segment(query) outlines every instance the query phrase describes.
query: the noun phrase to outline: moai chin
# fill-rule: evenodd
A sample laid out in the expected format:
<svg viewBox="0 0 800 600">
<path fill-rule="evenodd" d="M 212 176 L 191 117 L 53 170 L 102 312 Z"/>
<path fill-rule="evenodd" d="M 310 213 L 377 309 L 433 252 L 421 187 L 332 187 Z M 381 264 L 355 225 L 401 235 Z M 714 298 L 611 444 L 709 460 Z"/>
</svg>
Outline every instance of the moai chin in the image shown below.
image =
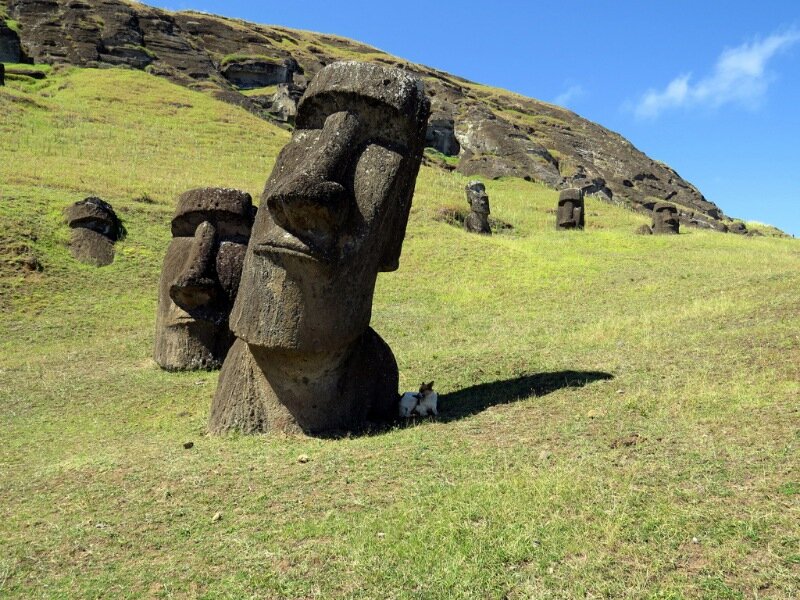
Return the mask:
<svg viewBox="0 0 800 600">
<path fill-rule="evenodd" d="M 235 430 L 242 432 L 300 431 L 316 434 L 355 430 L 395 416 L 398 399 L 398 368 L 390 348 L 369 326 L 374 288 L 378 272 L 397 270 L 422 150 L 430 107 L 420 80 L 404 71 L 373 64 L 342 62 L 327 66 L 317 74 L 299 103 L 293 137 L 280 153 L 264 190 L 244 262 L 240 288 L 229 322 L 236 339 L 224 363 L 210 412 L 209 431 L 218 433 Z"/>
<path fill-rule="evenodd" d="M 465 219 L 464 226 L 467 231 L 477 233 L 491 235 L 491 230 L 489 222 L 489 216 L 490 212 L 489 203 L 489 198 L 486 193 L 484 184 L 479 181 L 470 181 L 465 188 L 466 191 L 467 201 L 470 206 L 470 212 Z"/>
<path fill-rule="evenodd" d="M 65 209 L 65 215 L 66 221 L 72 230 L 70 249 L 73 257 L 81 262 L 95 266 L 106 266 L 112 263 L 115 255 L 114 246 L 115 242 L 124 236 L 125 230 L 110 204 L 97 197 L 89 197 L 71 205 Z"/>
<path fill-rule="evenodd" d="M 584 195 L 582 190 L 578 188 L 571 188 L 560 191 L 559 195 L 557 213 L 557 221 L 556 225 L 557 229 L 583 229 L 585 221 L 584 212 Z"/>
<path fill-rule="evenodd" d="M 653 234 L 679 234 L 679 225 L 678 212 L 676 207 L 670 204 L 664 203 L 658 203 L 653 207 L 652 218 L 652 230 Z"/>
<path fill-rule="evenodd" d="M 254 209 L 250 195 L 239 190 L 218 188 L 200 188 L 185 192 L 179 198 L 171 226 L 173 237 L 166 252 L 159 284 L 159 299 L 157 312 L 154 359 L 164 369 L 174 371 L 219 368 L 234 340 L 228 326 L 228 317 L 238 290 L 244 256 L 253 223 Z"/>
</svg>

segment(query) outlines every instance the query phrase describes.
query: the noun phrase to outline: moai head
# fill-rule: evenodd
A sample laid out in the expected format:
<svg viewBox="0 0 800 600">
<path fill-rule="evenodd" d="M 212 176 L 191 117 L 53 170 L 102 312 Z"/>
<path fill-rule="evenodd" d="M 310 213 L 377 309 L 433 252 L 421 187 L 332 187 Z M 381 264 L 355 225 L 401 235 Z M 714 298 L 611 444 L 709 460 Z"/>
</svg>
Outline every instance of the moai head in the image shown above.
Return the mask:
<svg viewBox="0 0 800 600">
<path fill-rule="evenodd" d="M 400 70 L 367 63 L 343 62 L 331 64 L 316 75 L 299 104 L 294 134 L 279 156 L 265 187 L 246 256 L 239 293 L 230 321 L 233 332 L 251 347 L 307 352 L 323 352 L 344 349 L 367 329 L 371 315 L 372 299 L 377 272 L 397 269 L 422 151 L 429 105 L 419 80 Z"/>
<path fill-rule="evenodd" d="M 654 234 L 679 234 L 679 225 L 678 212 L 676 207 L 670 204 L 664 203 L 657 203 L 653 209 L 653 215 L 652 230 Z"/>
<path fill-rule="evenodd" d="M 491 234 L 491 230 L 488 216 L 490 212 L 488 195 L 486 193 L 484 184 L 479 181 L 470 181 L 465 188 L 468 203 L 471 211 L 465 219 L 464 226 L 467 231 L 484 234 Z"/>
<path fill-rule="evenodd" d="M 485 187 L 483 183 L 479 181 L 470 181 L 465 188 L 468 202 L 472 211 L 481 214 L 490 214 L 489 202 L 489 198 L 485 190 Z"/>
<path fill-rule="evenodd" d="M 97 197 L 89 197 L 66 208 L 65 212 L 66 220 L 72 230 L 72 237 L 70 246 L 73 257 L 82 262 L 96 266 L 105 266 L 111 264 L 114 259 L 114 243 L 125 235 L 125 230 L 110 204 Z"/>
<path fill-rule="evenodd" d="M 180 195 L 171 227 L 173 238 L 167 250 L 160 281 L 154 358 L 161 367 L 170 370 L 186 370 L 215 368 L 220 366 L 232 342 L 232 336 L 228 327 L 228 317 L 238 290 L 243 261 L 253 222 L 254 212 L 250 195 L 234 189 L 202 188 L 188 191 Z"/>
<path fill-rule="evenodd" d="M 578 188 L 570 188 L 561 191 L 559 195 L 557 214 L 557 221 L 556 225 L 557 229 L 584 229 L 584 199 L 583 190 Z"/>
</svg>

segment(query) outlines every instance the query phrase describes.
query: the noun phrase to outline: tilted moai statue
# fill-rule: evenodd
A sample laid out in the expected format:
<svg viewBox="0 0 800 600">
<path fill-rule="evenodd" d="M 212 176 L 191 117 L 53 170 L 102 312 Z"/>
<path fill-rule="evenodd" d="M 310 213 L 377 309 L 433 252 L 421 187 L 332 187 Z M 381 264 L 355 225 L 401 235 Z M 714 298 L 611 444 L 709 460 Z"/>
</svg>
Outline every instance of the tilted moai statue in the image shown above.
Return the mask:
<svg viewBox="0 0 800 600">
<path fill-rule="evenodd" d="M 557 221 L 556 225 L 557 229 L 583 229 L 585 221 L 584 198 L 583 190 L 578 188 L 570 188 L 561 191 L 559 195 L 557 213 Z"/>
<path fill-rule="evenodd" d="M 471 211 L 467 216 L 464 223 L 465 230 L 472 232 L 491 235 L 491 230 L 488 217 L 490 213 L 489 202 L 489 198 L 486 193 L 484 184 L 479 181 L 470 181 L 465 188 L 467 198 Z"/>
<path fill-rule="evenodd" d="M 653 209 L 652 218 L 652 230 L 653 234 L 679 234 L 679 225 L 678 212 L 676 207 L 670 204 L 664 203 L 656 203 Z"/>
<path fill-rule="evenodd" d="M 228 317 L 238 289 L 245 252 L 252 227 L 255 212 L 250 194 L 232 189 L 200 188 L 185 192 L 179 198 L 171 226 L 173 238 L 166 252 L 159 284 L 159 296 L 154 353 L 154 359 L 163 368 L 169 370 L 219 369 L 234 339 L 228 327 Z"/>
<path fill-rule="evenodd" d="M 299 104 L 294 135 L 281 152 L 267 182 L 245 258 L 240 288 L 229 322 L 236 339 L 224 363 L 210 413 L 209 430 L 218 433 L 233 430 L 249 433 L 283 430 L 316 433 L 359 430 L 371 422 L 387 420 L 395 416 L 399 399 L 397 365 L 390 348 L 369 325 L 377 272 L 397 270 L 422 150 L 430 106 L 420 80 L 404 71 L 373 64 L 342 62 L 327 66 L 317 74 Z"/>
<path fill-rule="evenodd" d="M 73 204 L 65 209 L 66 220 L 72 230 L 70 246 L 72 256 L 81 262 L 99 267 L 108 265 L 112 263 L 115 255 L 114 244 L 125 235 L 124 227 L 110 204 L 97 197 L 90 197 Z"/>
</svg>

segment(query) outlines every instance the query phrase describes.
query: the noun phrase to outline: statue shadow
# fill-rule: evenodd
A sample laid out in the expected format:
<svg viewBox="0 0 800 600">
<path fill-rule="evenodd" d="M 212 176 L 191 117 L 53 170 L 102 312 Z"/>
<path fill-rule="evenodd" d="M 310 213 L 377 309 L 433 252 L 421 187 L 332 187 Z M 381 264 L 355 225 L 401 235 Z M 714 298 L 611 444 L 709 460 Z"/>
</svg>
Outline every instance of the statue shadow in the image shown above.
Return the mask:
<svg viewBox="0 0 800 600">
<path fill-rule="evenodd" d="M 492 406 L 507 404 L 533 396 L 543 396 L 564 388 L 578 388 L 597 381 L 614 379 L 613 374 L 596 371 L 567 371 L 549 372 L 522 376 L 512 379 L 480 384 L 439 396 L 438 409 L 439 413 L 435 420 L 441 422 L 449 422 L 465 418 L 481 412 Z"/>
<path fill-rule="evenodd" d="M 357 431 L 332 431 L 322 434 L 311 434 L 321 438 L 338 439 L 343 437 L 384 435 L 394 430 L 413 426 L 422 422 L 431 421 L 447 423 L 471 416 L 497 405 L 508 404 L 534 396 L 543 396 L 564 388 L 579 388 L 597 381 L 614 379 L 613 374 L 597 371 L 580 371 L 567 370 L 522 376 L 512 379 L 480 384 L 438 396 L 438 416 L 402 418 L 396 417 L 388 422 L 372 423 L 363 430 Z"/>
</svg>

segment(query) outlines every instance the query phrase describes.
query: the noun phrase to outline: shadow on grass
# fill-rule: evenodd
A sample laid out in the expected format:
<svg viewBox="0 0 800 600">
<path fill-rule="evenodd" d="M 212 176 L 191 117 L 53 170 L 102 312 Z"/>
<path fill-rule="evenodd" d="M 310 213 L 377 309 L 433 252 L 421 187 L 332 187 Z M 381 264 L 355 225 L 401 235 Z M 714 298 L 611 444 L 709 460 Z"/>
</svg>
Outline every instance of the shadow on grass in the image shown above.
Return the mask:
<svg viewBox="0 0 800 600">
<path fill-rule="evenodd" d="M 439 414 L 436 420 L 440 422 L 450 422 L 476 414 L 492 406 L 511 403 L 532 396 L 542 396 L 567 387 L 580 387 L 601 380 L 609 380 L 614 378 L 612 374 L 595 371 L 576 371 L 569 370 L 522 376 L 512 379 L 481 384 L 440 396 L 438 406 Z"/>
</svg>

